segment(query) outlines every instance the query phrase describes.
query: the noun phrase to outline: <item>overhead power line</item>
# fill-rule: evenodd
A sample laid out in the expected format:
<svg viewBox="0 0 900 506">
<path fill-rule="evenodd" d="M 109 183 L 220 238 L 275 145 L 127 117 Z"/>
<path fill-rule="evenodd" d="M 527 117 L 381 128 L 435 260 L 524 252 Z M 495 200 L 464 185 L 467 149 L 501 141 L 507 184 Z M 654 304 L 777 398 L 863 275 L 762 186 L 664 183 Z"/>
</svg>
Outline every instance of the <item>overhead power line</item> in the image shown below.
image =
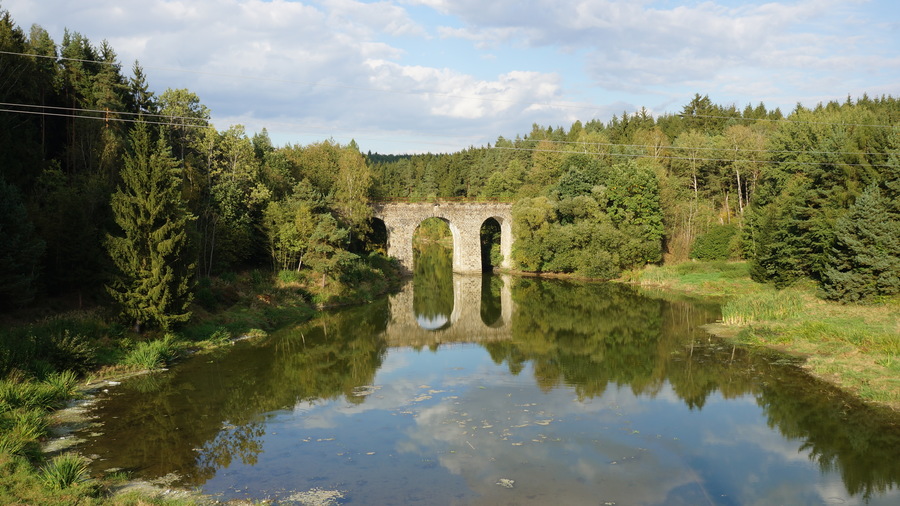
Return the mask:
<svg viewBox="0 0 900 506">
<path fill-rule="evenodd" d="M 94 113 L 108 115 L 140 117 L 144 118 L 146 123 L 148 118 L 158 118 L 170 121 L 177 120 L 185 120 L 190 121 L 203 122 L 203 124 L 190 125 L 193 126 L 204 127 L 208 126 L 209 120 L 202 118 L 187 116 L 178 116 L 155 113 L 143 112 L 115 111 L 103 109 L 92 109 L 69 107 L 43 105 L 0 102 L 0 106 L 36 109 L 31 111 L 27 110 L 6 110 L 6 112 L 19 112 L 36 114 L 42 112 L 41 110 L 60 111 L 66 111 L 72 113 Z M 178 122 L 177 126 L 184 126 Z M 82 116 L 90 118 L 91 116 L 84 115 Z"/>
<path fill-rule="evenodd" d="M 337 83 L 324 83 L 320 81 L 308 81 L 244 75 L 204 71 L 172 67 L 146 66 L 142 65 L 142 68 L 215 77 L 221 77 L 296 85 L 300 84 L 315 87 L 323 87 L 403 95 L 430 96 L 467 100 L 535 106 L 544 106 L 584 110 L 603 110 L 601 107 L 548 102 L 531 102 L 481 96 L 458 95 L 427 90 L 420 91 L 412 90 L 401 90 L 356 86 Z M 4 51 L 0 51 L 1 54 L 50 59 L 57 61 L 71 61 L 83 63 L 90 63 L 113 66 L 121 68 L 121 63 L 98 60 L 90 60 L 53 56 Z"/>
<path fill-rule="evenodd" d="M 481 96 L 458 95 L 427 90 L 420 91 L 414 90 L 402 90 L 356 86 L 337 83 L 326 83 L 319 81 L 308 81 L 298 80 L 204 71 L 174 67 L 148 66 L 142 68 L 215 77 L 219 77 L 296 85 L 301 84 L 316 87 L 323 87 L 392 94 L 448 98 L 510 104 L 518 104 L 530 106 L 544 106 L 569 109 L 592 111 L 598 111 L 606 109 L 602 107 L 554 102 L 531 102 Z M 747 118 L 740 116 L 733 116 L 690 114 L 689 115 L 675 113 L 666 115 L 687 118 L 719 119 L 756 122 L 760 121 L 865 127 L 886 128 L 895 128 L 896 125 L 809 121 L 783 118 L 779 119 L 767 118 Z M 56 61 L 68 61 L 106 65 L 121 68 L 122 63 L 99 60 L 90 60 L 51 55 L 43 55 L 6 51 L 0 51 L 1 54 L 48 59 Z"/>
</svg>

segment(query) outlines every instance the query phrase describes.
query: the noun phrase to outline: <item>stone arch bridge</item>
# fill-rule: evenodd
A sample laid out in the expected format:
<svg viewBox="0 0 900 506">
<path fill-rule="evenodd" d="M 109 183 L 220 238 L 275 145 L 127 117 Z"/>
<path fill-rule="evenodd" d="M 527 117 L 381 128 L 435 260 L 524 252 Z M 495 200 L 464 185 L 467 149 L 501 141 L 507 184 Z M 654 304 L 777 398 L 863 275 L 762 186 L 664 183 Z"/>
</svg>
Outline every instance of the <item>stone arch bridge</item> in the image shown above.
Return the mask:
<svg viewBox="0 0 900 506">
<path fill-rule="evenodd" d="M 503 259 L 500 267 L 509 268 L 513 240 L 512 231 L 511 203 L 487 203 L 469 202 L 467 203 L 376 203 L 374 216 L 384 222 L 387 235 L 387 254 L 398 259 L 407 272 L 413 272 L 413 234 L 421 222 L 428 218 L 434 217 L 447 221 L 453 238 L 453 271 L 461 273 L 474 273 L 482 271 L 481 250 L 481 228 L 485 221 L 493 217 L 500 225 L 500 249 Z"/>
</svg>

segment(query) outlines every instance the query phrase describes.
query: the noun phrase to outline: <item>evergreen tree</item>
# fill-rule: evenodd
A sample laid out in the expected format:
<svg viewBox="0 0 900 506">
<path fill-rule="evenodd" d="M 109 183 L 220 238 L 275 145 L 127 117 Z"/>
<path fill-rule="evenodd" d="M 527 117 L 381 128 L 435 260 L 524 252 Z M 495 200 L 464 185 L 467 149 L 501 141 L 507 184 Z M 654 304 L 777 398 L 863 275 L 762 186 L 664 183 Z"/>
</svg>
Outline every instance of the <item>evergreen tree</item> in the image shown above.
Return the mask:
<svg viewBox="0 0 900 506">
<path fill-rule="evenodd" d="M 890 201 L 876 184 L 866 189 L 847 213 L 837 221 L 835 229 L 836 238 L 829 257 L 829 263 L 824 272 L 821 285 L 826 298 L 848 302 L 864 300 L 876 296 L 888 296 L 900 293 L 900 210 L 896 201 Z"/>
<path fill-rule="evenodd" d="M 35 234 L 33 225 L 29 219 L 24 205 L 16 187 L 8 184 L 0 177 L 0 307 L 25 304 L 31 300 L 35 291 L 35 283 L 41 256 L 44 251 L 45 243 Z"/>
<path fill-rule="evenodd" d="M 130 137 L 131 150 L 125 157 L 121 175 L 123 184 L 111 198 L 113 217 L 124 235 L 107 236 L 107 249 L 120 274 L 108 288 L 109 292 L 121 306 L 124 314 L 134 321 L 137 331 L 144 324 L 170 329 L 173 325 L 187 321 L 191 317 L 187 307 L 192 299 L 191 287 L 194 264 L 187 261 L 187 226 L 193 218 L 188 212 L 181 194 L 182 168 L 173 156 L 162 135 L 154 146 L 145 123 L 138 123 Z"/>
</svg>

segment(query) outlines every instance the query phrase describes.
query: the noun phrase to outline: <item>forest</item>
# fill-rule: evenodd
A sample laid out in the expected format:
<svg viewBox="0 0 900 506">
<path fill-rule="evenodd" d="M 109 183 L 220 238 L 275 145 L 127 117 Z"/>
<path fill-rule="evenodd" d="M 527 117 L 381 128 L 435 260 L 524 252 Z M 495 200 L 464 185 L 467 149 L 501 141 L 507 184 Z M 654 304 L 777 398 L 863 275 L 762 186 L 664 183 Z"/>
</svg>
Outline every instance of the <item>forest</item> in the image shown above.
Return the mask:
<svg viewBox="0 0 900 506">
<path fill-rule="evenodd" d="M 610 279 L 648 264 L 675 263 L 693 259 L 747 259 L 754 279 L 784 287 L 800 279 L 815 280 L 825 298 L 846 301 L 871 300 L 900 293 L 900 102 L 891 96 L 851 98 L 783 112 L 763 105 L 720 105 L 697 93 L 678 113 L 653 115 L 646 109 L 564 126 L 532 125 L 530 133 L 446 154 L 394 155 L 362 152 L 355 142 L 343 146 L 329 139 L 308 145 L 274 146 L 265 130 L 249 135 L 240 124 L 217 130 L 199 96 L 184 88 L 153 91 L 138 61 L 127 72 L 106 40 L 97 44 L 70 30 L 57 44 L 40 25 L 23 31 L 7 13 L 0 15 L 0 308 L 18 309 L 41 297 L 81 297 L 117 306 L 130 325 L 167 329 L 185 322 L 204 280 L 229 272 L 264 267 L 274 272 L 313 272 L 322 281 L 360 275 L 377 243 L 372 234 L 373 201 L 458 199 L 513 202 L 515 246 L 512 259 L 517 270 Z"/>
<path fill-rule="evenodd" d="M 717 105 L 698 93 L 679 113 L 653 116 L 645 110 L 615 116 L 608 121 L 575 122 L 567 128 L 533 125 L 530 133 L 511 140 L 500 137 L 493 145 L 444 155 L 422 155 L 383 160 L 371 155 L 377 199 L 463 198 L 514 202 L 514 264 L 523 271 L 566 272 L 588 277 L 609 279 L 649 263 L 676 263 L 690 260 L 748 259 L 754 279 L 782 288 L 804 278 L 817 282 L 825 298 L 842 301 L 872 300 L 900 293 L 900 160 L 898 156 L 900 104 L 895 97 L 863 97 L 807 107 L 799 104 L 788 114 L 761 104 L 743 107 Z"/>
<path fill-rule="evenodd" d="M 318 273 L 323 281 L 366 271 L 366 233 L 371 215 L 370 194 L 373 182 L 370 167 L 354 143 L 344 146 L 328 140 L 310 145 L 273 146 L 265 131 L 250 135 L 238 124 L 219 131 L 210 123 L 210 110 L 188 89 L 169 89 L 155 94 L 137 61 L 128 76 L 107 41 L 96 45 L 77 32 L 67 31 L 59 45 L 38 25 L 25 32 L 5 12 L 0 15 L 0 204 L 0 308 L 13 309 L 28 305 L 36 296 L 85 298 L 101 304 L 115 302 L 133 325 L 167 329 L 186 321 L 198 284 L 212 276 L 254 267 L 298 271 L 308 268 Z"/>
</svg>

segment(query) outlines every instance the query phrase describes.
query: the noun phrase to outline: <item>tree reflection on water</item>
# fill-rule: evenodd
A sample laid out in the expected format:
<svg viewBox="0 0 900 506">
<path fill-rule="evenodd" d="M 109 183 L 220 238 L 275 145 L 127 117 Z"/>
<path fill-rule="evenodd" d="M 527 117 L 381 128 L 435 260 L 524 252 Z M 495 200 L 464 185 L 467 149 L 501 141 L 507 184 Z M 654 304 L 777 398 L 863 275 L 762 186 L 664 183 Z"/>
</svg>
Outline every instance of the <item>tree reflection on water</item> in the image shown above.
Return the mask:
<svg viewBox="0 0 900 506">
<path fill-rule="evenodd" d="M 638 399 L 651 400 L 661 396 L 684 404 L 692 414 L 706 411 L 711 398 L 754 401 L 769 424 L 817 464 L 822 473 L 838 473 L 848 493 L 870 500 L 886 493 L 900 484 L 900 426 L 897 415 L 869 408 L 810 378 L 788 360 L 736 347 L 710 337 L 699 327 L 718 318 L 718 306 L 682 300 L 668 300 L 640 295 L 629 286 L 526 278 L 512 280 L 512 324 L 490 330 L 510 333 L 507 338 L 453 349 L 478 354 L 484 348 L 496 366 L 491 375 L 533 376 L 535 396 L 572 392 L 582 405 L 626 388 Z M 261 341 L 239 343 L 232 348 L 192 358 L 166 374 L 128 380 L 96 407 L 95 414 L 103 423 L 103 436 L 88 436 L 82 451 L 99 456 L 97 469 L 115 467 L 133 470 L 140 476 L 155 477 L 177 472 L 185 485 L 202 485 L 226 468 L 257 465 L 266 458 L 267 425 L 276 417 L 298 416 L 298 412 L 337 403 L 350 407 L 361 425 L 333 426 L 338 439 L 366 427 L 385 402 L 360 410 L 371 398 L 360 392 L 373 387 L 389 353 L 387 330 L 392 310 L 385 298 L 371 304 L 329 313 L 313 322 L 279 331 Z M 413 309 L 417 315 L 449 315 L 454 297 L 448 259 L 423 259 L 426 276 L 416 276 Z M 499 294 L 504 282 L 488 276 L 480 286 L 482 300 L 480 317 L 487 326 L 500 314 Z M 390 438 L 408 437 L 393 419 L 380 425 Z M 730 465 L 710 464 L 705 479 L 739 469 Z M 418 384 L 420 372 L 413 362 L 399 383 Z M 413 353 L 440 356 L 443 345 Z M 488 390 L 477 390 L 479 399 L 492 393 Z M 400 443 L 387 439 L 388 449 Z M 437 457 L 412 455 L 415 460 Z M 674 418 L 666 424 L 687 423 Z M 503 404 L 503 398 L 484 405 Z M 470 402 L 464 396 L 453 402 Z"/>
</svg>

